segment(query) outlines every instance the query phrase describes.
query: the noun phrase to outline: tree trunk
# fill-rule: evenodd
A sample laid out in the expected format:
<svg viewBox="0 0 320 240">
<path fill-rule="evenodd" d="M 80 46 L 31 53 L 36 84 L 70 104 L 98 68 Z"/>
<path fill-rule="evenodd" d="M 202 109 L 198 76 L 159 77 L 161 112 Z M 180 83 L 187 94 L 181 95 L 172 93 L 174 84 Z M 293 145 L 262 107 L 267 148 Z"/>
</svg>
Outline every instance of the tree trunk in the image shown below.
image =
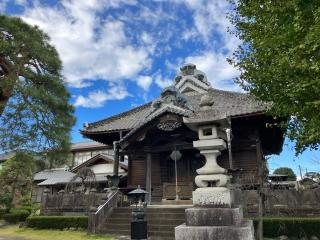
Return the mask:
<svg viewBox="0 0 320 240">
<path fill-rule="evenodd" d="M 1 116 L 9 99 L 11 95 L 11 91 L 2 91 L 0 88 L 0 116 Z"/>
<path fill-rule="evenodd" d="M 6 60 L 5 56 L 1 55 L 0 56 L 0 80 L 3 81 L 4 81 L 4 79 L 13 81 L 17 75 L 14 70 L 13 66 Z M 9 85 L 5 88 L 0 88 L 0 116 L 1 116 L 3 112 L 8 101 L 12 94 L 14 84 L 7 84 Z"/>
</svg>

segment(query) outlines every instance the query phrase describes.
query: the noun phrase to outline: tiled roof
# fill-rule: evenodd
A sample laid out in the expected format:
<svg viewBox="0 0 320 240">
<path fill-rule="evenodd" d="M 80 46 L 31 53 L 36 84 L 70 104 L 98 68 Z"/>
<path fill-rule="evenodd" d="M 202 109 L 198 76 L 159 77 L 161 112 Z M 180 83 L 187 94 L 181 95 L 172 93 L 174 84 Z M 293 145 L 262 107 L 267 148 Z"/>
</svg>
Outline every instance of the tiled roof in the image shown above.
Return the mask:
<svg viewBox="0 0 320 240">
<path fill-rule="evenodd" d="M 102 159 L 106 161 L 107 162 L 112 163 L 114 162 L 114 158 L 110 156 L 108 156 L 104 154 L 99 154 L 91 158 L 77 166 L 72 169 L 71 172 L 76 172 L 80 169 L 84 167 L 86 167 L 93 164 L 99 160 Z M 128 161 L 126 160 L 123 162 L 119 162 L 119 166 L 127 170 L 128 168 Z"/>
<path fill-rule="evenodd" d="M 193 115 L 188 118 L 184 118 L 185 122 L 191 123 L 196 122 L 206 122 L 223 119 L 228 117 L 232 117 L 267 111 L 268 104 L 257 101 L 254 97 L 244 93 L 232 92 L 225 91 L 213 89 L 208 90 L 208 94 L 212 99 L 213 103 L 209 109 L 201 110 L 200 105 L 202 95 L 197 94 L 194 92 L 190 92 L 189 98 L 193 105 L 195 110 Z"/>
<path fill-rule="evenodd" d="M 88 148 L 92 149 L 97 148 L 101 148 L 103 147 L 108 148 L 108 146 L 104 144 L 93 141 L 87 141 L 83 142 L 73 143 L 71 146 L 71 151 L 81 150 L 84 149 L 88 149 Z"/>
<path fill-rule="evenodd" d="M 106 119 L 89 124 L 89 125 L 90 126 L 82 131 L 89 132 L 109 132 L 125 130 L 130 130 L 139 124 L 150 112 L 151 106 L 151 102 L 146 104 L 128 111 L 119 114 Z"/>
<path fill-rule="evenodd" d="M 53 169 L 49 170 L 46 170 L 39 172 L 34 175 L 34 180 L 36 181 L 45 180 L 38 184 L 40 186 L 56 185 L 54 184 L 56 184 L 69 182 L 71 179 L 75 174 L 68 171 L 66 171 L 62 169 Z"/>
<path fill-rule="evenodd" d="M 210 121 L 228 117 L 244 115 L 266 111 L 268 105 L 259 102 L 247 94 L 242 93 L 218 90 L 212 88 L 206 93 L 213 99 L 213 103 L 209 110 L 201 111 L 200 106 L 201 97 L 204 95 L 194 91 L 187 92 L 184 94 L 191 104 L 194 111 L 193 115 L 188 118 L 184 118 L 189 122 L 196 122 L 200 120 L 205 121 Z M 87 128 L 82 130 L 82 133 L 86 134 L 95 133 L 111 132 L 123 130 L 130 130 L 137 127 L 143 123 L 148 115 L 151 113 L 152 109 L 151 102 L 141 106 L 120 114 L 111 117 L 94 123 L 89 124 Z"/>
</svg>

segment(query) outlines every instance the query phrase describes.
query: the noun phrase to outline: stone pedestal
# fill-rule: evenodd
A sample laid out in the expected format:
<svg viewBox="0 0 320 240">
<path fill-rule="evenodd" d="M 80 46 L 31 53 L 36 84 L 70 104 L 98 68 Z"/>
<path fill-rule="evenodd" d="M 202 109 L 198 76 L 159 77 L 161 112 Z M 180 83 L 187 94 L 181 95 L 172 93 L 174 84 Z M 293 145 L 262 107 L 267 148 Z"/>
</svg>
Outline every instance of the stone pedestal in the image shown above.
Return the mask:
<svg viewBox="0 0 320 240">
<path fill-rule="evenodd" d="M 198 128 L 199 141 L 193 142 L 194 147 L 200 150 L 200 153 L 205 156 L 206 162 L 204 166 L 196 171 L 199 175 L 195 177 L 195 182 L 198 187 L 193 193 L 193 202 L 194 208 L 186 209 L 186 223 L 175 228 L 175 240 L 254 240 L 254 230 L 252 221 L 247 220 L 243 220 L 242 208 L 232 208 L 233 204 L 234 192 L 228 186 L 230 178 L 227 174 L 226 170 L 218 165 L 217 158 L 220 154 L 220 151 L 226 148 L 224 140 L 219 138 L 217 126 L 203 126 Z"/>
<path fill-rule="evenodd" d="M 203 207 L 199 208 L 194 208 L 186 209 L 186 223 L 176 227 L 175 230 L 175 240 L 209 240 L 213 239 L 218 240 L 254 240 L 254 231 L 253 224 L 252 220 L 243 220 L 242 209 L 238 208 L 206 208 Z"/>
<path fill-rule="evenodd" d="M 233 201 L 233 194 L 231 190 L 225 187 L 207 187 L 205 188 L 199 188 L 194 191 L 193 192 L 193 205 L 198 206 L 207 206 L 209 205 L 213 207 L 231 207 L 231 205 Z"/>
</svg>

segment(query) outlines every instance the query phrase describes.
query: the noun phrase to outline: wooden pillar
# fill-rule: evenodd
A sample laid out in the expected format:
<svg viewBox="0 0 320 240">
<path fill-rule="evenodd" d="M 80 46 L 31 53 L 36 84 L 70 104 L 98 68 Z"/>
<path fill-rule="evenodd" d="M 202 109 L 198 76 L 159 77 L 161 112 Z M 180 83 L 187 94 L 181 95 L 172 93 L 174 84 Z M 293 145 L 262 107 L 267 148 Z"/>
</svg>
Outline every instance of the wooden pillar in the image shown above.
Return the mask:
<svg viewBox="0 0 320 240">
<path fill-rule="evenodd" d="M 118 142 L 116 141 L 113 142 L 114 148 L 114 163 L 113 174 L 114 176 L 118 176 L 119 170 L 119 149 Z"/>
<path fill-rule="evenodd" d="M 149 151 L 147 154 L 146 163 L 146 190 L 148 193 L 146 197 L 148 198 L 146 200 L 149 205 L 151 202 L 151 194 L 152 196 L 151 189 L 151 178 L 152 162 L 152 155 Z"/>
<path fill-rule="evenodd" d="M 119 160 L 121 161 L 119 162 L 124 162 L 124 158 L 125 156 L 124 155 L 120 155 Z M 123 135 L 122 130 L 119 134 L 120 140 L 122 139 Z"/>
<path fill-rule="evenodd" d="M 256 142 L 256 152 L 258 165 L 259 183 L 259 197 L 258 220 L 259 218 L 258 227 L 258 238 L 259 240 L 263 240 L 263 225 L 264 207 L 265 203 L 263 202 L 265 201 L 264 188 L 265 175 L 263 158 L 262 153 L 261 143 L 259 139 L 257 139 Z"/>
</svg>

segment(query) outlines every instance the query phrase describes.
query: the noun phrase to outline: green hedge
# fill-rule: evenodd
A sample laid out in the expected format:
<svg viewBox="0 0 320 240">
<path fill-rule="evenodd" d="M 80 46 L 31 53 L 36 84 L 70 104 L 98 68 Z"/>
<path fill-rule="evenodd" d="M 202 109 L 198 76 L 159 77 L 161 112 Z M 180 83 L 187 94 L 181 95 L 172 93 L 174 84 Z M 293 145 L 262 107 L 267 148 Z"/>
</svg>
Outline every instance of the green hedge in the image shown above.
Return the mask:
<svg viewBox="0 0 320 240">
<path fill-rule="evenodd" d="M 290 237 L 301 237 L 308 236 L 306 237 L 316 236 L 320 239 L 320 218 L 292 217 L 294 218 L 286 217 L 266 217 L 263 221 L 264 237 L 273 238 L 283 235 Z M 257 229 L 258 221 L 259 220 L 255 219 L 254 220 L 255 229 Z"/>
<path fill-rule="evenodd" d="M 7 213 L 8 213 L 6 209 L 0 209 L 0 220 L 3 219 L 3 215 Z"/>
<path fill-rule="evenodd" d="M 86 216 L 31 216 L 33 217 L 28 217 L 26 220 L 28 228 L 29 227 L 39 229 L 57 229 L 76 228 L 87 229 L 88 225 L 88 217 Z"/>
<path fill-rule="evenodd" d="M 26 219 L 30 214 L 30 212 L 26 210 L 22 209 L 11 209 L 10 212 L 3 215 L 3 219 L 7 222 L 9 223 L 13 223 L 24 222 Z"/>
</svg>

